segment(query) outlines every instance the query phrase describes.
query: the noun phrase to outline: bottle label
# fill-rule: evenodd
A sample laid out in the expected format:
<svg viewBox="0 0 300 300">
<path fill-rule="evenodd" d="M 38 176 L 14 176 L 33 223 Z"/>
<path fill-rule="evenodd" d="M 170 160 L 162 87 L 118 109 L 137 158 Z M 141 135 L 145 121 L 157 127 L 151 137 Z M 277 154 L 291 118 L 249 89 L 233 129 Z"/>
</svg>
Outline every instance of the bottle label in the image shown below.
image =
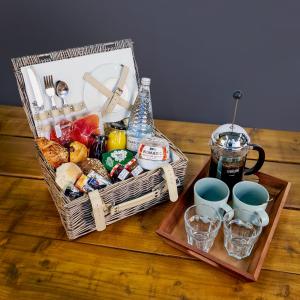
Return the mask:
<svg viewBox="0 0 300 300">
<path fill-rule="evenodd" d="M 124 169 L 119 173 L 118 178 L 119 179 L 122 181 L 126 179 L 129 173 L 126 169 Z"/>
<path fill-rule="evenodd" d="M 168 159 L 169 157 L 169 151 L 167 147 L 163 146 L 162 147 L 156 146 L 150 146 L 142 144 L 141 144 L 138 149 L 138 154 L 139 158 L 149 160 L 160 161 L 164 161 Z"/>
<path fill-rule="evenodd" d="M 127 136 L 127 144 L 126 148 L 131 151 L 137 152 L 139 144 L 141 140 L 141 138 L 131 137 L 132 136 Z"/>
</svg>

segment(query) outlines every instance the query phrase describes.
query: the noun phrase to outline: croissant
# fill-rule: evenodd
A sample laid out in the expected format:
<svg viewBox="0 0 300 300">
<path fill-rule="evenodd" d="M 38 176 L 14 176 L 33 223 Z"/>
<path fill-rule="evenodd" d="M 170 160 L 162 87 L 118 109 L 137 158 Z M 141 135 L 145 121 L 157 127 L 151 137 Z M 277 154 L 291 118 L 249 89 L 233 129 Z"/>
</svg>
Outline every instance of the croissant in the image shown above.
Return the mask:
<svg viewBox="0 0 300 300">
<path fill-rule="evenodd" d="M 55 169 L 65 162 L 68 162 L 69 155 L 68 151 L 64 147 L 57 143 L 53 141 L 51 141 L 45 138 L 38 138 L 37 137 L 36 142 L 39 148 L 43 154 L 48 163 Z"/>
</svg>

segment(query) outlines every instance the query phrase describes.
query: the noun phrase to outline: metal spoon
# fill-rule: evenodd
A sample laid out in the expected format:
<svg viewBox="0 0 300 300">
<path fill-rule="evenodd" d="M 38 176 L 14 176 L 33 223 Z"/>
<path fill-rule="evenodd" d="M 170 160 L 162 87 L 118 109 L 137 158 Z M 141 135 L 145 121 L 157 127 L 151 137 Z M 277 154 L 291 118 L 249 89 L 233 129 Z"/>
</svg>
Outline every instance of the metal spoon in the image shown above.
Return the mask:
<svg viewBox="0 0 300 300">
<path fill-rule="evenodd" d="M 62 81 L 57 81 L 56 83 L 55 90 L 57 95 L 62 101 L 63 106 L 66 106 L 67 104 L 66 100 L 65 102 L 65 97 L 67 96 L 69 92 L 69 88 L 66 82 Z"/>
</svg>

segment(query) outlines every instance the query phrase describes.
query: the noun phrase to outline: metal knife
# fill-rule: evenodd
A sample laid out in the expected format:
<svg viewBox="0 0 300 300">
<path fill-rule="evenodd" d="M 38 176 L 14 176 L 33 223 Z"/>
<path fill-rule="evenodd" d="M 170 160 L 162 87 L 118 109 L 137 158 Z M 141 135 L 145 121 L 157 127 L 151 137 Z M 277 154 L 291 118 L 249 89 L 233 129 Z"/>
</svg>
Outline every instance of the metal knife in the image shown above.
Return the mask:
<svg viewBox="0 0 300 300">
<path fill-rule="evenodd" d="M 44 103 L 42 94 L 40 89 L 40 85 L 38 81 L 37 77 L 32 67 L 28 66 L 27 69 L 28 76 L 32 87 L 33 93 L 35 98 L 34 105 L 39 107 L 39 110 L 44 110 Z"/>
</svg>

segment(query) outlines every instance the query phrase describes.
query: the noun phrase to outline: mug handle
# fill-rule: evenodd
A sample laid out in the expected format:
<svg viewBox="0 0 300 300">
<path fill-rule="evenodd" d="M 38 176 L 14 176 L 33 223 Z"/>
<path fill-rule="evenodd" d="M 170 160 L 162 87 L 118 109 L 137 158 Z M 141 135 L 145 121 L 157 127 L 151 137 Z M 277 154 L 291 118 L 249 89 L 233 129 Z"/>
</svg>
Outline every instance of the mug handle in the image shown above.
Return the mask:
<svg viewBox="0 0 300 300">
<path fill-rule="evenodd" d="M 263 210 L 259 210 L 255 212 L 261 219 L 262 223 L 262 225 L 263 227 L 267 225 L 268 225 L 269 221 L 269 217 L 267 213 Z"/>
<path fill-rule="evenodd" d="M 233 215 L 234 217 L 234 212 L 231 206 L 230 206 L 226 203 L 224 203 L 220 208 L 225 211 L 225 214 L 224 215 L 229 212 L 232 211 L 232 215 L 231 213 L 229 218 L 232 219 Z"/>
<path fill-rule="evenodd" d="M 245 168 L 244 175 L 247 175 L 254 174 L 259 171 L 259 170 L 262 166 L 265 160 L 265 153 L 264 149 L 260 146 L 256 144 L 249 144 L 250 150 L 254 150 L 258 152 L 259 156 L 257 161 L 255 165 L 251 168 Z"/>
</svg>

